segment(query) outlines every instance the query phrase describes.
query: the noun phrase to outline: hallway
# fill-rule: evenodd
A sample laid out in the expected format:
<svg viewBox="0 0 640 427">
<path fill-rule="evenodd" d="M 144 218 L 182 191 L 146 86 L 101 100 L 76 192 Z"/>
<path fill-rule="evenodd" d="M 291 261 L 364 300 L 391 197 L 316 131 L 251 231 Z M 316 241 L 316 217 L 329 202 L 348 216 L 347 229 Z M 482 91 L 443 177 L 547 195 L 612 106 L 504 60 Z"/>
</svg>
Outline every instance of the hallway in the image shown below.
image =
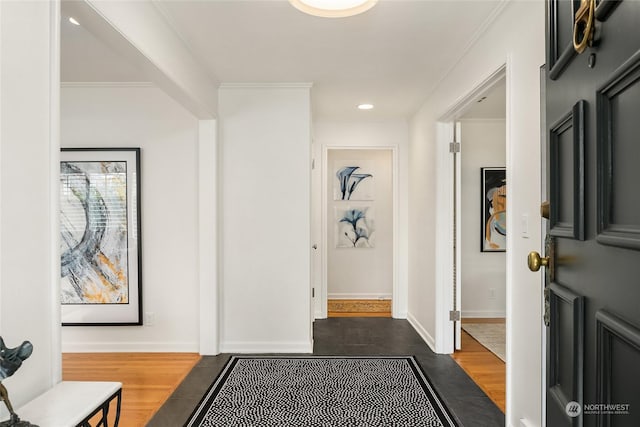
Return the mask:
<svg viewBox="0 0 640 427">
<path fill-rule="evenodd" d="M 406 320 L 382 318 L 330 318 L 314 322 L 314 354 L 321 355 L 414 355 L 442 398 L 459 420 L 463 426 L 480 426 L 487 427 L 504 425 L 504 416 L 498 408 L 465 373 L 449 355 L 437 355 L 432 352 Z M 148 425 L 152 427 L 172 427 L 183 424 L 204 393 L 228 360 L 228 355 L 203 357 L 203 358 L 154 417 Z"/>
</svg>

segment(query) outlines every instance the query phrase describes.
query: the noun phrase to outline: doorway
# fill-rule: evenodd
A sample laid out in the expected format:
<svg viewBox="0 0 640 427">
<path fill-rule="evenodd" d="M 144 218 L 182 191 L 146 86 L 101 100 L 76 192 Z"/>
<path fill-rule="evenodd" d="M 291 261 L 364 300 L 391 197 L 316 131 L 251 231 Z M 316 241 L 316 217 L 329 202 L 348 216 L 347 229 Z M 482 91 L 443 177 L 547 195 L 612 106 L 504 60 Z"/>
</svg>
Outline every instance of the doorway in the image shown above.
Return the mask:
<svg viewBox="0 0 640 427">
<path fill-rule="evenodd" d="M 466 309 L 468 315 L 470 308 L 462 305 L 464 291 L 462 253 L 463 240 L 462 211 L 466 208 L 462 207 L 462 161 L 465 148 L 464 143 L 465 137 L 462 131 L 462 117 L 477 105 L 479 100 L 486 101 L 490 93 L 504 81 L 509 88 L 506 64 L 496 70 L 445 112 L 437 123 L 438 189 L 436 196 L 437 204 L 443 208 L 438 211 L 436 221 L 438 227 L 436 239 L 437 262 L 436 277 L 436 350 L 441 353 L 450 354 L 460 363 L 458 355 L 464 355 L 464 351 L 454 354 L 456 347 L 460 349 L 463 335 L 462 330 L 462 311 Z M 505 410 L 506 380 L 508 373 L 508 365 L 479 343 L 478 347 L 486 352 L 501 368 L 489 377 L 484 378 L 489 382 L 497 381 L 500 385 L 503 404 L 493 400 Z M 473 362 L 478 357 L 468 357 L 472 364 L 463 367 L 472 378 L 478 382 L 487 366 Z M 478 212 L 471 228 L 476 244 L 474 250 L 480 253 L 481 219 Z M 482 206 L 480 181 L 481 171 L 477 169 L 476 196 L 473 206 Z M 509 143 L 510 122 L 507 118 L 504 122 L 503 145 L 505 152 Z M 504 322 L 509 325 L 508 312 L 508 298 L 506 298 Z M 507 295 L 510 288 L 509 275 L 507 270 L 506 281 Z M 502 96 L 506 100 L 510 97 L 508 88 Z M 506 239 L 507 246 L 511 244 L 509 234 Z M 506 169 L 505 179 L 512 174 Z M 511 201 L 507 200 L 507 206 L 512 205 Z M 488 395 L 492 394 L 485 389 Z"/>
<path fill-rule="evenodd" d="M 462 329 L 504 361 L 505 357 L 506 267 L 506 152 L 506 87 L 504 78 L 497 82 L 487 93 L 481 96 L 459 119 L 461 147 L 460 155 L 460 181 L 458 185 L 460 193 L 460 204 L 457 208 L 460 261 L 458 272 Z M 462 343 L 456 342 L 456 348 L 460 348 Z"/>
<path fill-rule="evenodd" d="M 506 175 L 506 79 L 502 77 L 484 93 L 477 96 L 475 101 L 456 121 L 456 141 L 461 144 L 456 161 L 456 223 L 456 298 L 459 302 L 460 322 L 456 332 L 454 358 L 503 412 L 505 411 L 506 377 L 506 197 L 508 197 Z"/>
<path fill-rule="evenodd" d="M 359 149 L 327 149 L 326 160 L 325 189 L 323 209 L 325 218 L 326 260 L 326 304 L 328 317 L 391 317 L 394 279 L 394 154 L 392 150 L 383 148 Z"/>
</svg>

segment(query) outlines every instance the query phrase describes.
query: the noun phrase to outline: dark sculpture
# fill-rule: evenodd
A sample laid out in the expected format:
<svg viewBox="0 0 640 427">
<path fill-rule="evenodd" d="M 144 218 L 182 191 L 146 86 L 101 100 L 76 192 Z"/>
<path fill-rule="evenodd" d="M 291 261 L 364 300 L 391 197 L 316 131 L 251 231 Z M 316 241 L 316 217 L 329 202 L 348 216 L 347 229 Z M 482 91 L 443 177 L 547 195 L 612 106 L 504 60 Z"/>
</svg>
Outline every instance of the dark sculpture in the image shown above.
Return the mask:
<svg viewBox="0 0 640 427">
<path fill-rule="evenodd" d="M 11 403 L 9 399 L 7 388 L 2 383 L 3 380 L 13 375 L 20 367 L 23 361 L 30 357 L 33 351 L 33 346 L 29 341 L 25 341 L 19 346 L 15 348 L 7 348 L 1 336 L 0 338 L 0 400 L 4 402 L 10 413 L 10 419 L 6 421 L 0 422 L 0 427 L 38 427 L 26 421 L 22 421 L 14 411 Z"/>
</svg>

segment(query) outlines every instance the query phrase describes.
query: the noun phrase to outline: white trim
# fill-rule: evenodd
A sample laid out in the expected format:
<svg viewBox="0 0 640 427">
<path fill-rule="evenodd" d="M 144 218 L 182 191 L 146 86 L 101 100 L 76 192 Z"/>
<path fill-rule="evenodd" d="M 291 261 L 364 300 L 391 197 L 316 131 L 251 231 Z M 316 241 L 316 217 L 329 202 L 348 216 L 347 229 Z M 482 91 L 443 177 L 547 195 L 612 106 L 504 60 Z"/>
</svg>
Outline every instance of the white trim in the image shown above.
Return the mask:
<svg viewBox="0 0 640 427">
<path fill-rule="evenodd" d="M 327 279 L 329 268 L 328 253 L 328 240 L 327 235 L 329 228 L 327 214 L 327 206 L 328 200 L 327 193 L 329 190 L 329 186 L 327 183 L 327 177 L 328 169 L 327 164 L 329 161 L 329 150 L 327 146 L 322 146 L 322 163 L 320 169 L 320 186 L 321 190 L 320 205 L 318 209 L 320 209 L 320 239 L 322 242 L 322 249 L 320 252 L 320 263 L 321 267 L 320 276 L 320 319 L 326 319 L 328 315 L 327 311 L 328 288 Z"/>
<path fill-rule="evenodd" d="M 506 339 L 505 353 L 507 361 L 505 369 L 506 406 L 505 409 L 506 419 L 510 419 L 513 413 L 513 390 L 515 390 L 513 382 L 513 364 L 511 363 L 514 359 L 512 348 L 513 326 L 512 321 L 514 314 L 515 307 L 513 305 L 513 286 L 514 282 L 513 265 L 513 237 L 516 233 L 507 233 L 506 240 Z M 513 127 L 511 123 L 511 118 L 513 105 L 511 99 L 513 93 L 512 78 L 509 72 L 513 69 L 512 62 L 513 64 L 512 53 L 507 54 L 505 69 L 510 70 L 506 74 L 506 162 L 506 175 L 507 183 L 513 183 L 513 170 L 512 165 L 514 164 L 511 147 L 514 142 L 513 133 Z M 507 225 L 511 230 L 515 230 L 514 215 L 507 215 Z M 506 212 L 514 212 L 513 207 L 513 198 L 507 197 Z"/>
<path fill-rule="evenodd" d="M 510 138 L 509 113 L 510 80 L 507 75 L 508 59 L 507 63 L 502 65 L 482 81 L 473 89 L 449 107 L 437 123 L 436 149 L 437 161 L 437 206 L 446 207 L 437 211 L 436 216 L 436 343 L 436 352 L 448 354 L 453 352 L 453 322 L 449 321 L 449 312 L 452 308 L 453 283 L 451 279 L 453 275 L 453 255 L 451 249 L 453 245 L 453 221 L 451 213 L 453 209 L 453 164 L 452 157 L 449 152 L 449 144 L 452 140 L 454 123 L 474 101 L 479 96 L 488 92 L 501 79 L 506 78 L 507 116 L 506 120 L 507 138 L 507 180 L 511 177 L 509 151 Z M 509 270 L 510 260 L 509 239 L 507 239 L 507 301 L 509 301 L 509 284 L 513 282 Z M 507 337 L 509 332 L 509 322 L 507 322 Z M 510 311 L 507 305 L 507 313 Z"/>
<path fill-rule="evenodd" d="M 221 83 L 219 87 L 221 89 L 253 88 L 264 88 L 268 89 L 277 88 L 281 89 L 284 88 L 292 88 L 296 89 L 303 88 L 313 88 L 313 82 L 293 82 L 265 83 L 255 82 L 253 83 Z"/>
<path fill-rule="evenodd" d="M 523 418 L 520 418 L 519 421 L 519 426 L 517 427 L 535 427 L 535 424 L 531 421 L 527 419 Z M 544 418 L 543 421 L 544 423 Z"/>
<path fill-rule="evenodd" d="M 453 269 L 453 221 L 451 213 L 453 209 L 453 193 L 451 189 L 453 185 L 453 159 L 449 152 L 449 143 L 453 141 L 453 122 L 437 122 L 436 151 L 437 160 L 436 173 L 437 178 L 436 205 L 443 208 L 436 210 L 436 270 L 435 337 L 435 353 L 452 354 L 454 349 L 454 324 L 449 319 L 449 311 L 453 309 L 453 285 L 452 281 Z"/>
<path fill-rule="evenodd" d="M 224 268 L 224 227 L 223 202 L 224 198 L 223 175 L 223 158 L 224 142 L 222 138 L 222 131 L 223 121 L 220 116 L 220 121 L 217 127 L 216 168 L 216 176 L 215 174 L 216 184 L 217 203 L 216 212 L 216 233 L 217 239 L 215 243 L 217 254 L 217 275 L 216 279 L 218 284 L 217 289 L 217 308 L 218 312 L 217 317 L 217 351 L 222 352 L 222 343 L 225 338 L 225 320 L 224 285 L 224 276 L 223 272 Z"/>
<path fill-rule="evenodd" d="M 188 353 L 197 353 L 199 344 L 196 342 L 87 342 L 84 341 L 80 342 L 64 342 L 62 348 L 62 353 L 112 353 L 135 352 L 155 352 Z"/>
<path fill-rule="evenodd" d="M 219 338 L 218 321 L 219 308 L 218 291 L 218 274 L 217 221 L 218 197 L 217 164 L 217 120 L 200 120 L 198 132 L 198 210 L 199 270 L 199 351 L 201 355 L 218 355 L 218 342 Z"/>
<path fill-rule="evenodd" d="M 222 342 L 220 347 L 221 353 L 238 353 L 249 354 L 254 353 L 258 354 L 273 353 L 313 353 L 313 340 L 307 342 L 303 341 L 297 342 L 256 342 L 238 341 Z"/>
<path fill-rule="evenodd" d="M 63 88 L 121 88 L 152 87 L 158 87 L 150 82 L 60 82 L 60 87 Z"/>
<path fill-rule="evenodd" d="M 328 269 L 328 240 L 327 235 L 328 231 L 327 206 L 328 201 L 327 192 L 328 190 L 327 177 L 328 149 L 324 145 L 321 152 L 322 159 L 320 167 L 321 195 L 321 200 L 319 208 L 320 214 L 318 217 L 321 223 L 320 231 L 321 251 L 321 266 L 319 290 L 319 311 L 316 307 L 316 318 L 328 318 L 328 313 L 327 303 L 328 297 L 328 287 L 327 283 Z"/>
<path fill-rule="evenodd" d="M 328 293 L 328 299 L 352 299 L 375 300 L 392 300 L 392 293 Z"/>
<path fill-rule="evenodd" d="M 541 196 L 540 200 L 548 200 L 547 187 L 547 170 L 548 166 L 546 162 L 547 148 L 545 134 L 546 136 L 546 115 L 544 112 L 546 108 L 546 66 L 541 71 L 540 86 L 541 84 L 541 92 L 540 131 L 542 136 L 541 141 Z M 547 356 L 546 358 L 548 328 L 542 326 L 541 341 L 541 354 L 540 354 L 542 378 L 541 387 L 541 413 L 540 418 L 542 421 L 542 427 L 548 426 L 546 421 L 547 403 L 546 397 L 547 389 Z M 547 227 L 543 220 L 540 229 L 540 241 L 542 245 L 546 241 Z M 540 278 L 540 286 L 543 290 L 546 285 L 545 281 L 546 275 L 541 273 Z M 544 317 L 545 305 L 544 298 L 540 298 L 540 312 Z M 521 418 L 521 423 L 524 423 Z M 544 87 L 544 94 L 542 90 Z"/>
<path fill-rule="evenodd" d="M 472 36 L 467 44 L 462 51 L 458 59 L 447 72 L 444 76 L 448 76 L 452 70 L 456 67 L 458 63 L 462 60 L 478 41 L 492 25 L 499 15 L 504 11 L 505 7 L 509 4 L 509 0 L 500 0 L 500 3 L 493 9 L 489 15 L 481 24 L 476 30 Z"/>
<path fill-rule="evenodd" d="M 317 318 L 327 318 L 328 286 L 327 282 L 328 260 L 327 234 L 329 227 L 326 211 L 328 200 L 327 194 L 328 188 L 327 180 L 328 168 L 328 150 L 390 150 L 392 154 L 392 165 L 393 211 L 392 228 L 393 232 L 392 277 L 392 318 L 403 319 L 407 317 L 408 307 L 408 283 L 399 283 L 399 185 L 399 157 L 397 145 L 355 146 L 333 145 L 324 144 L 322 148 L 321 183 L 321 201 L 320 205 L 321 237 L 322 246 L 321 255 L 321 277 L 319 293 L 320 310 L 315 312 Z"/>
<path fill-rule="evenodd" d="M 495 311 L 487 310 L 464 310 L 460 313 L 462 318 L 506 318 L 506 310 L 493 310 Z"/>
<path fill-rule="evenodd" d="M 506 122 L 506 118 L 462 118 L 457 120 L 458 122 L 465 123 L 504 123 Z"/>
<path fill-rule="evenodd" d="M 400 191 L 399 182 L 399 164 L 398 145 L 392 148 L 392 166 L 393 210 L 393 256 L 393 272 L 392 295 L 392 317 L 396 319 L 405 319 L 408 311 L 408 283 L 400 284 L 399 279 L 399 237 L 400 233 L 399 226 L 399 195 Z"/>
<path fill-rule="evenodd" d="M 455 142 L 460 144 L 461 150 L 455 157 L 455 181 L 456 185 L 455 192 L 455 204 L 456 208 L 454 209 L 455 217 L 453 225 L 456 231 L 455 236 L 455 247 L 459 249 L 455 251 L 456 290 L 455 304 L 456 310 L 461 311 L 462 303 L 463 283 L 462 278 L 463 266 L 462 259 L 463 237 L 462 216 L 462 153 L 464 150 L 464 145 L 462 142 L 462 125 L 458 120 L 455 124 Z M 461 322 L 457 320 L 454 324 L 455 341 L 454 339 L 455 350 L 462 350 L 461 342 L 462 336 Z"/>
<path fill-rule="evenodd" d="M 407 315 L 407 320 L 425 342 L 429 346 L 431 350 L 435 352 L 435 340 L 414 316 L 410 312 Z"/>
<path fill-rule="evenodd" d="M 51 385 L 56 384 L 62 380 L 62 342 L 61 319 L 60 290 L 60 222 L 59 218 L 60 204 L 59 194 L 60 146 L 60 59 L 61 55 L 60 39 L 61 5 L 59 0 L 52 0 L 50 4 L 50 26 L 49 101 L 49 169 L 49 214 L 50 272 L 49 300 L 51 304 L 51 336 L 52 340 L 51 347 Z"/>
<path fill-rule="evenodd" d="M 485 78 L 466 94 L 457 101 L 444 112 L 441 116 L 440 121 L 449 121 L 458 120 L 471 106 L 475 105 L 478 98 L 487 94 L 495 85 L 498 82 L 506 76 L 506 65 L 503 64 L 491 74 Z M 504 120 L 506 121 L 506 116 Z"/>
<path fill-rule="evenodd" d="M 424 99 L 429 99 L 435 91 L 439 88 L 442 83 L 458 65 L 463 58 L 471 51 L 474 46 L 504 10 L 506 6 L 510 3 L 510 0 L 500 0 L 500 2 L 489 15 L 481 24 L 474 33 L 455 61 L 451 65 L 433 87 Z"/>
</svg>

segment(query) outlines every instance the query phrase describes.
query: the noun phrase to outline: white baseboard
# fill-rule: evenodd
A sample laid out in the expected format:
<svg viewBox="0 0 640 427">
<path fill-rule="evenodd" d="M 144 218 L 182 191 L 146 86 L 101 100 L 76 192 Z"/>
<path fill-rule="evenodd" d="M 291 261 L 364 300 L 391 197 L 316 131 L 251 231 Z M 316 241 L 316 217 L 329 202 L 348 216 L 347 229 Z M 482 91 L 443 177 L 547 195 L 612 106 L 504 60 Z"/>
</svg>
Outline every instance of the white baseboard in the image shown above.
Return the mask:
<svg viewBox="0 0 640 427">
<path fill-rule="evenodd" d="M 397 319 L 407 319 L 407 315 L 408 315 L 406 311 L 401 312 L 393 314 L 392 312 L 392 318 Z"/>
<path fill-rule="evenodd" d="M 222 342 L 220 347 L 221 353 L 240 353 L 244 354 L 249 353 L 261 354 L 266 353 L 313 353 L 313 340 L 306 342 Z"/>
<path fill-rule="evenodd" d="M 370 300 L 372 299 L 376 300 L 380 299 L 384 300 L 388 300 L 392 299 L 392 293 L 329 293 L 327 297 L 330 299 L 366 299 Z"/>
<path fill-rule="evenodd" d="M 411 313 L 407 313 L 407 320 L 426 343 L 430 348 L 435 353 L 435 340 L 420 323 Z"/>
<path fill-rule="evenodd" d="M 519 426 L 517 427 L 535 427 L 536 425 L 531 421 L 527 419 L 521 418 L 519 421 Z"/>
<path fill-rule="evenodd" d="M 110 342 L 62 342 L 62 353 L 111 353 L 134 352 L 156 352 L 199 353 L 199 343 L 197 342 Z"/>
<path fill-rule="evenodd" d="M 506 311 L 498 311 L 476 310 L 462 310 L 461 315 L 462 318 L 506 318 Z"/>
</svg>

